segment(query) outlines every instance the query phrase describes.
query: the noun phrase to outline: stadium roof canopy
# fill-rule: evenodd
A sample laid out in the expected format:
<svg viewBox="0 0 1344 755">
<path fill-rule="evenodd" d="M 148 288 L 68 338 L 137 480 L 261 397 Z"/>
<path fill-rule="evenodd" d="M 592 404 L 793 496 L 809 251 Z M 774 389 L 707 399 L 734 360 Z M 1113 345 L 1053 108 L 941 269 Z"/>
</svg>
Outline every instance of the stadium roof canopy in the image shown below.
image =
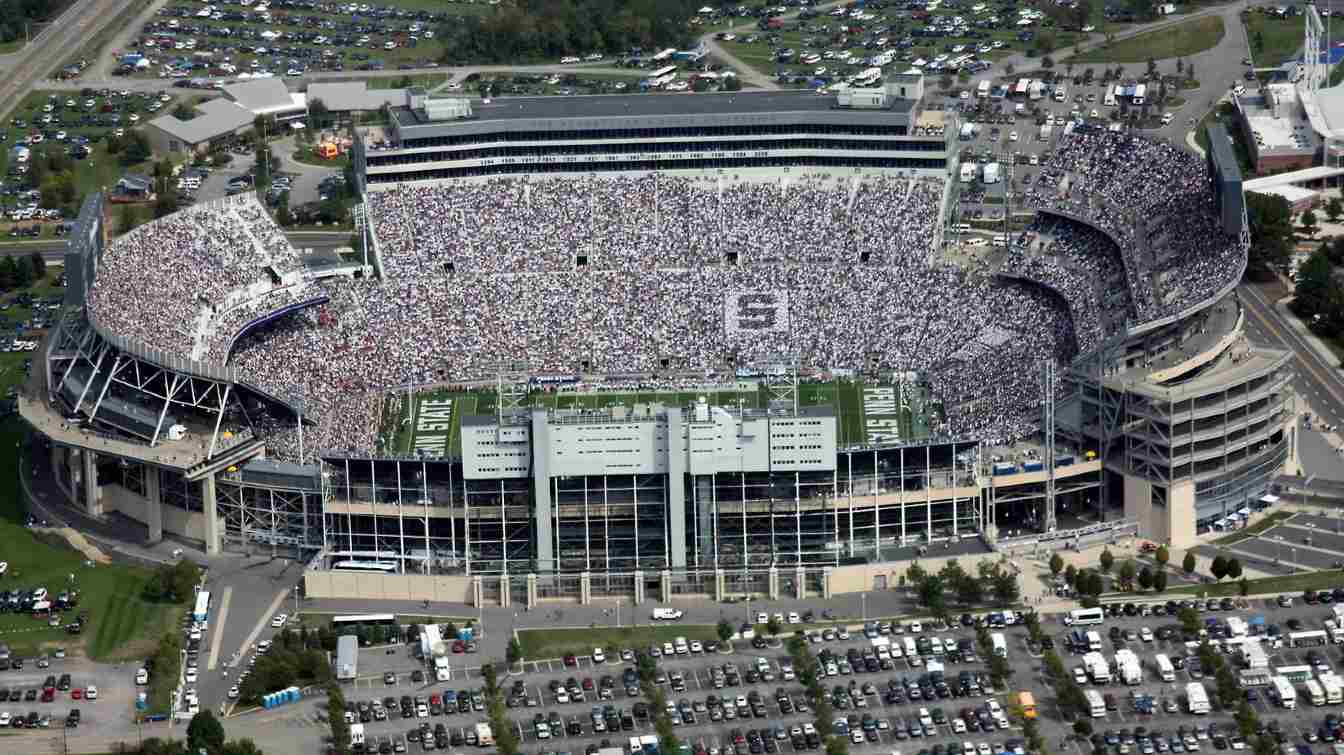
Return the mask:
<svg viewBox="0 0 1344 755">
<path fill-rule="evenodd" d="M 760 125 L 761 116 L 793 115 L 795 120 L 815 123 L 893 125 L 908 125 L 915 105 L 911 99 L 891 98 L 887 108 L 839 108 L 834 96 L 821 96 L 810 90 L 702 93 L 671 95 L 630 94 L 563 97 L 514 97 L 472 102 L 472 116 L 454 120 L 431 120 L 423 112 L 397 106 L 392 112 L 402 140 L 429 139 L 454 135 L 507 131 L 553 130 L 562 126 L 595 129 L 703 127 Z"/>
<path fill-rule="evenodd" d="M 242 107 L 257 115 L 272 115 L 301 114 L 306 111 L 306 95 L 299 93 L 290 93 L 282 79 L 257 79 L 230 84 L 223 87 L 225 95 Z"/>
</svg>

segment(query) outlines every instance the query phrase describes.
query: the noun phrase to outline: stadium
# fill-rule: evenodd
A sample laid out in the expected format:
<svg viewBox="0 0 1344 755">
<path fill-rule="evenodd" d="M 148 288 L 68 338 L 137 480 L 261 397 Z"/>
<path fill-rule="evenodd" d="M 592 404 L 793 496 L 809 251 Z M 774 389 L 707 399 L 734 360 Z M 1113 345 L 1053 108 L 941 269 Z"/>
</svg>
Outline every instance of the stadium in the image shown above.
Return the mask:
<svg viewBox="0 0 1344 755">
<path fill-rule="evenodd" d="M 1129 134 L 1070 127 L 1017 197 L 1024 222 L 1001 247 L 968 245 L 958 216 L 958 116 L 924 104 L 923 76 L 911 72 L 871 89 L 486 100 L 434 100 L 413 89 L 384 125 L 354 132 L 361 248 L 342 256 L 295 249 L 252 194 L 200 204 L 111 239 L 101 197 L 86 202 L 67 254 L 67 308 L 19 402 L 71 501 L 93 516 L 115 518 L 222 553 L 267 550 L 304 560 L 308 595 L 531 603 L 546 598 L 828 595 L 883 586 L 910 559 L 1069 546 L 1127 533 L 1180 545 L 1272 501 L 1271 479 L 1296 458 L 1289 354 L 1250 345 L 1236 294 L 1249 242 L 1239 171 L 1226 149 L 1204 159 Z"/>
</svg>

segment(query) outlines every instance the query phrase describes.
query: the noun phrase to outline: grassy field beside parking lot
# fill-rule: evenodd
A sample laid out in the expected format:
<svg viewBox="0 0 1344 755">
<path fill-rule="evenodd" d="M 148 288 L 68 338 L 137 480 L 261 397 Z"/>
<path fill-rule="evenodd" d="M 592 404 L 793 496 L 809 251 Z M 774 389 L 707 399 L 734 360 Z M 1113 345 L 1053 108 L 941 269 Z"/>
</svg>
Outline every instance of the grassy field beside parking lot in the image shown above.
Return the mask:
<svg viewBox="0 0 1344 755">
<path fill-rule="evenodd" d="M 15 417 L 0 425 L 0 445 L 8 456 L 0 482 L 0 542 L 4 542 L 3 557 L 9 564 L 8 572 L 0 581 L 0 589 L 44 586 L 54 594 L 70 587 L 69 574 L 76 575 L 74 587 L 80 591 L 79 612 L 88 612 L 89 622 L 83 634 L 75 637 L 24 614 L 0 614 L 0 639 L 18 654 L 32 656 L 45 647 L 61 645 L 73 650 L 80 648 L 95 660 L 136 659 L 151 651 L 155 640 L 180 616 L 181 606 L 146 603 L 138 598 L 149 572 L 119 565 L 85 566 L 82 555 L 65 546 L 47 543 L 24 525 L 26 515 L 17 478 L 23 471 L 18 465 L 17 447 L 24 435 L 23 423 Z M 62 616 L 65 622 L 74 618 L 72 613 Z"/>
<path fill-rule="evenodd" d="M 1247 580 L 1250 595 L 1256 595 L 1300 592 L 1309 590 L 1332 589 L 1339 586 L 1342 573 L 1338 570 L 1328 570 Z M 1240 595 L 1240 581 L 1225 581 L 1221 583 L 1208 585 L 1194 585 L 1169 589 L 1163 595 L 1206 595 L 1210 597 L 1235 597 Z"/>
<path fill-rule="evenodd" d="M 1149 59 L 1162 60 L 1189 56 L 1212 48 L 1219 44 L 1227 29 L 1219 16 L 1208 16 L 1192 19 L 1152 31 L 1133 36 L 1082 54 L 1071 59 L 1075 63 L 1126 63 L 1145 62 Z"/>
<path fill-rule="evenodd" d="M 713 625 L 691 625 L 669 624 L 618 628 L 608 627 L 518 630 L 517 634 L 525 659 L 550 659 L 562 657 L 565 653 L 588 657 L 597 646 L 606 649 L 646 648 L 655 643 L 671 642 L 678 637 L 701 641 L 718 640 L 717 627 Z"/>
<path fill-rule="evenodd" d="M 1214 545 L 1229 545 L 1252 538 L 1261 533 L 1273 527 L 1292 516 L 1296 512 L 1288 511 L 1276 511 L 1254 524 L 1213 541 Z"/>
</svg>

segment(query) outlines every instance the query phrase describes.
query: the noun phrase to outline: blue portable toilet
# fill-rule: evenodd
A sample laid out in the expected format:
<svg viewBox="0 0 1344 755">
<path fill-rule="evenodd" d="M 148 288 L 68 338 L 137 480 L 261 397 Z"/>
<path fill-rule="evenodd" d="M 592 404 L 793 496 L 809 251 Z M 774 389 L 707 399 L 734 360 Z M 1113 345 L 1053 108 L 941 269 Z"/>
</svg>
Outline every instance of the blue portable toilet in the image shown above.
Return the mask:
<svg viewBox="0 0 1344 755">
<path fill-rule="evenodd" d="M 287 690 L 288 694 L 288 702 L 298 702 L 301 698 L 301 694 L 300 689 L 296 686 L 292 686 Z"/>
<path fill-rule="evenodd" d="M 464 641 L 471 641 L 474 637 L 474 628 L 469 627 L 459 628 L 458 639 Z"/>
</svg>

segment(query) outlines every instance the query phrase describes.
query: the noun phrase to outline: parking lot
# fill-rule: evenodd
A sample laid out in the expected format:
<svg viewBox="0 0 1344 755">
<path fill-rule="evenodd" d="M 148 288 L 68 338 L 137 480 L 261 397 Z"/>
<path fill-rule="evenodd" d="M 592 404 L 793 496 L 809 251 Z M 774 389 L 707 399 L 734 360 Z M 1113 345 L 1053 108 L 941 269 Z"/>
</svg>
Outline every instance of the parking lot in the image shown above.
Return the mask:
<svg viewBox="0 0 1344 755">
<path fill-rule="evenodd" d="M 1245 565 L 1272 573 L 1287 573 L 1298 571 L 1344 568 L 1344 520 L 1309 513 L 1297 513 L 1282 522 L 1256 535 L 1230 545 L 1201 547 L 1200 553 L 1207 555 L 1220 555 L 1239 558 Z"/>
<path fill-rule="evenodd" d="M 1069 729 L 1042 669 L 1041 648 L 1030 645 L 1023 626 L 1003 627 L 1012 677 L 1005 689 L 967 693 L 959 686 L 963 671 L 985 685 L 985 665 L 976 655 L 973 629 L 959 624 L 946 628 L 925 624 L 918 635 L 905 630 L 884 640 L 903 645 L 904 638 L 936 637 L 970 649 L 970 656 L 942 653 L 946 691 L 932 686 L 927 663 L 937 657 L 879 659 L 876 671 L 868 672 L 861 658 L 881 641 L 854 630 L 846 639 L 815 639 L 813 652 L 828 651 L 837 662 L 853 650 L 861 661 L 849 667 L 840 662 L 824 683 L 836 702 L 853 747 L 867 751 L 920 750 L 939 745 L 960 753 L 966 742 L 1002 753 L 1022 737 L 1018 725 L 996 726 L 989 704 L 1008 705 L 1016 690 L 1031 689 L 1036 694 L 1043 731 L 1065 751 L 1088 752 L 1091 746 L 1068 739 Z M 813 721 L 800 683 L 785 678 L 788 659 L 784 648 L 754 648 L 738 639 L 736 652 L 660 655 L 657 682 L 665 687 L 680 738 L 694 746 L 729 753 L 740 740 L 743 753 L 809 750 L 802 726 Z M 638 688 L 626 689 L 634 666 L 618 652 L 597 664 L 590 657 L 528 661 L 522 674 L 500 679 L 525 751 L 593 750 L 605 740 L 620 746 L 630 737 L 654 733 Z M 1092 721 L 1100 734 L 1112 733 L 1117 741 L 1106 749 L 1118 754 L 1126 732 L 1133 738 L 1142 726 L 1155 752 L 1169 751 L 1186 732 L 1206 746 L 1233 748 L 1230 712 L 1218 710 L 1195 719 L 1186 710 L 1185 684 L 1201 680 L 1211 692 L 1214 684 L 1200 669 L 1194 646 L 1179 635 L 1179 622 L 1172 616 L 1142 615 L 1109 617 L 1101 628 L 1107 658 L 1119 647 L 1132 648 L 1143 664 L 1141 684 L 1085 685 L 1106 692 L 1111 709 Z M 362 650 L 359 679 L 346 693 L 358 718 L 360 702 L 367 708 L 366 736 L 376 745 L 386 737 L 389 749 L 400 739 L 414 749 L 435 749 L 432 733 L 440 724 L 449 748 L 469 746 L 475 724 L 485 720 L 478 661 L 467 655 L 454 656 L 450 681 L 439 682 L 404 648 Z M 1315 664 L 1319 669 L 1340 663 L 1336 647 L 1293 647 L 1288 634 L 1322 627 L 1331 609 L 1297 600 L 1287 608 L 1265 600 L 1210 610 L 1201 602 L 1200 619 L 1217 641 L 1230 615 L 1243 617 L 1267 640 L 1270 668 Z M 1305 743 L 1322 735 L 1321 713 L 1306 706 L 1284 711 L 1261 691 L 1249 703 L 1267 721 L 1276 721 L 1286 740 Z M 263 714 L 263 720 L 287 727 L 319 729 L 326 727 L 322 703 L 307 701 L 291 710 Z M 1044 617 L 1042 628 L 1069 669 L 1081 663 L 1068 652 L 1069 629 L 1057 616 Z M 1181 663 L 1173 681 L 1161 682 L 1153 659 L 1161 652 Z M 417 738 L 423 725 L 429 725 L 431 744 L 405 740 L 413 729 Z M 1153 699 L 1152 713 L 1139 713 L 1134 700 L 1144 695 Z M 444 701 L 450 698 L 466 699 L 444 713 Z M 1142 640 L 1142 627 L 1152 630 L 1152 640 Z M 389 685 L 381 674 L 389 669 L 395 675 Z M 725 665 L 738 674 L 737 685 Z"/>
<path fill-rule="evenodd" d="M 49 667 L 39 668 L 36 659 L 27 659 L 22 669 L 0 671 L 0 725 L 8 728 L 30 728 L 16 726 L 16 719 L 35 717 L 40 723 L 37 729 L 58 729 L 64 726 L 66 718 L 72 709 L 80 709 L 80 727 L 103 728 L 122 728 L 128 711 L 133 708 L 136 690 L 132 671 L 121 667 L 95 664 L 85 659 L 69 659 L 49 658 Z M 50 676 L 59 682 L 64 674 L 70 674 L 68 689 L 54 689 L 51 700 L 43 702 L 44 684 Z M 90 686 L 96 688 L 96 700 L 87 700 L 85 694 Z"/>
</svg>

